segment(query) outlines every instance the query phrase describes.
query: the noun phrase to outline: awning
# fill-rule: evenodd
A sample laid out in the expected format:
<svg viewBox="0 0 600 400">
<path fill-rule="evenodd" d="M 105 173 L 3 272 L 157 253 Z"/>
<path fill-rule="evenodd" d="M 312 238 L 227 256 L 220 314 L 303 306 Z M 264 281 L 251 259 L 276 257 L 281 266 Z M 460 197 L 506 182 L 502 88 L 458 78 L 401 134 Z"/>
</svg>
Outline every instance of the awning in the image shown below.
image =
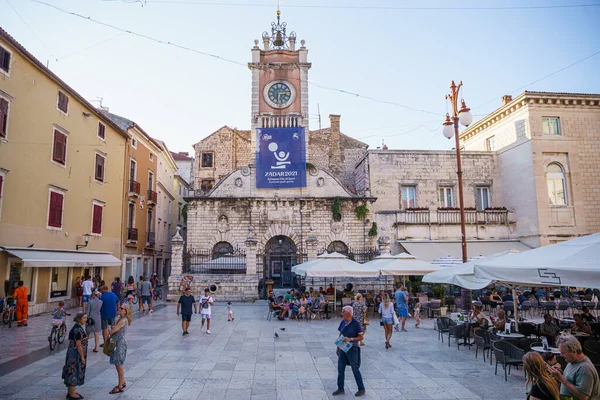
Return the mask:
<svg viewBox="0 0 600 400">
<path fill-rule="evenodd" d="M 106 252 L 78 251 L 43 249 L 38 249 L 18 247 L 0 247 L 0 249 L 22 260 L 25 267 L 111 267 L 116 266 L 121 267 L 122 261 L 111 254 Z"/>
<path fill-rule="evenodd" d="M 408 240 L 400 240 L 399 243 L 406 251 L 418 259 L 429 262 L 445 257 L 462 258 L 461 241 L 430 241 Z M 467 241 L 467 252 L 469 257 L 483 256 L 487 256 L 509 250 L 516 250 L 520 252 L 531 250 L 531 248 L 516 240 L 500 240 L 498 241 L 488 240 Z"/>
</svg>

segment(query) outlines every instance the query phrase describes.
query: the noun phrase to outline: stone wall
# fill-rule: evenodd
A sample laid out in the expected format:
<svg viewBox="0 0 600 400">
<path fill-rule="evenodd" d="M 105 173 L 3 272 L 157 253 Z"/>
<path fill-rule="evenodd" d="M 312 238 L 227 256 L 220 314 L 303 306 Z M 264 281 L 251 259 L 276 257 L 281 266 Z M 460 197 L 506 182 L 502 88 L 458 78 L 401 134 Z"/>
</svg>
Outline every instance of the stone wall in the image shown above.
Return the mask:
<svg viewBox="0 0 600 400">
<path fill-rule="evenodd" d="M 401 208 L 401 186 L 416 186 L 416 207 L 425 207 L 434 210 L 441 206 L 438 191 L 441 186 L 453 186 L 454 204 L 459 207 L 456 168 L 456 153 L 452 151 L 394 150 L 369 150 L 368 163 L 371 195 L 378 199 L 374 206 L 374 211 L 391 210 L 397 210 Z M 465 207 L 474 207 L 476 199 L 476 186 L 489 186 L 491 191 L 492 206 L 504 206 L 499 203 L 499 194 L 496 186 L 498 181 L 495 154 L 488 152 L 462 152 L 463 183 Z"/>
<path fill-rule="evenodd" d="M 197 299 L 203 294 L 205 289 L 215 285 L 217 289 L 210 294 L 217 301 L 255 301 L 258 297 L 258 279 L 256 275 L 218 275 L 194 274 L 190 286 L 192 289 L 192 293 Z M 180 287 L 183 276 L 179 275 L 169 279 L 169 301 L 177 301 L 181 294 Z"/>
</svg>

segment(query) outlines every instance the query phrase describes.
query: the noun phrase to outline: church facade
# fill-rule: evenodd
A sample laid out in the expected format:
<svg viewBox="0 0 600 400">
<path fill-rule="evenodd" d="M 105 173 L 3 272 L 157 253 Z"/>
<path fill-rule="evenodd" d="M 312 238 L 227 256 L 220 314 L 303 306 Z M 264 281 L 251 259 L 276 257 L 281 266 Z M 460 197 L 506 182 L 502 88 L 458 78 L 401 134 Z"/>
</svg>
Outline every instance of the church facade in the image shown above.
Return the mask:
<svg viewBox="0 0 600 400">
<path fill-rule="evenodd" d="M 277 22 L 273 24 L 271 33 L 263 34 L 261 43 L 256 39 L 252 52 L 252 59 L 248 66 L 252 73 L 251 130 L 240 130 L 224 126 L 194 145 L 197 163 L 193 196 L 188 197 L 187 227 L 187 243 L 181 255 L 181 268 L 174 265 L 170 281 L 171 293 L 177 293 L 182 280 L 190 280 L 197 289 L 210 287 L 217 299 L 253 300 L 265 293 L 265 282 L 272 281 L 275 287 L 292 287 L 298 284 L 291 270 L 292 266 L 313 258 L 325 251 L 339 251 L 357 259 L 369 259 L 377 255 L 377 229 L 373 219 L 372 204 L 377 200 L 366 191 L 357 192 L 354 176 L 356 164 L 367 154 L 367 145 L 340 133 L 340 115 L 330 115 L 330 128 L 313 131 L 308 130 L 308 74 L 310 67 L 304 40 L 297 44 L 295 34 L 286 32 L 285 23 L 280 22 L 278 13 Z M 304 133 L 302 174 L 306 182 L 298 187 L 259 187 L 257 176 L 263 154 L 259 154 L 260 140 L 270 136 L 260 133 L 274 130 L 286 134 Z"/>
</svg>

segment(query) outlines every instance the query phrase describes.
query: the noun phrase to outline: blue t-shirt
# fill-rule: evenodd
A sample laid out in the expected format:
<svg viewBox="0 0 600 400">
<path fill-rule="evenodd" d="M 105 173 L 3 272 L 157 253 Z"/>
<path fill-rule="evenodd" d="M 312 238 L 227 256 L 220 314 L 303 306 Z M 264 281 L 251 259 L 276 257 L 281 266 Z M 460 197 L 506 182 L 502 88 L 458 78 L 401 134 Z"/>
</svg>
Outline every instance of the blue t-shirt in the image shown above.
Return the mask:
<svg viewBox="0 0 600 400">
<path fill-rule="evenodd" d="M 406 293 L 400 290 L 397 290 L 395 293 L 397 307 L 406 307 L 407 303 L 406 298 L 407 298 Z"/>
<path fill-rule="evenodd" d="M 100 310 L 101 318 L 106 319 L 115 318 L 117 314 L 117 304 L 119 301 L 118 297 L 114 293 L 110 292 L 106 292 L 101 295 L 100 299 L 102 302 L 102 306 Z"/>
<path fill-rule="evenodd" d="M 191 295 L 187 296 L 186 295 L 182 295 L 179 299 L 178 303 L 181 304 L 181 313 L 184 314 L 192 314 L 192 308 L 195 302 L 195 298 Z"/>
<path fill-rule="evenodd" d="M 342 320 L 338 329 L 338 330 L 344 337 L 355 338 L 361 333 L 363 332 L 362 326 L 357 320 L 353 318 L 348 324 L 345 320 Z M 360 342 L 355 341 L 351 343 L 353 346 L 358 347 Z"/>
</svg>

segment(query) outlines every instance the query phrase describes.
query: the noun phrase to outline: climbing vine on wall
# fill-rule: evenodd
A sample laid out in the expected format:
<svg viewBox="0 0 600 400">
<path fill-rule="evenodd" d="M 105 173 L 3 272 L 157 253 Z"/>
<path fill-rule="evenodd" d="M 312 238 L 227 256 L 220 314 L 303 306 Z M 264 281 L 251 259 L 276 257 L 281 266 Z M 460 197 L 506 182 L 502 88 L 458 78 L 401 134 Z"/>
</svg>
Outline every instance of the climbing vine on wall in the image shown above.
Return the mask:
<svg viewBox="0 0 600 400">
<path fill-rule="evenodd" d="M 371 227 L 368 233 L 368 236 L 371 237 L 376 237 L 378 234 L 377 222 L 373 222 Z"/>
<path fill-rule="evenodd" d="M 336 197 L 332 205 L 332 217 L 334 221 L 340 221 L 342 217 L 341 212 L 341 199 L 338 197 Z"/>
<path fill-rule="evenodd" d="M 366 217 L 369 211 L 366 205 L 362 204 L 364 205 L 358 205 L 356 208 L 356 215 L 358 220 L 361 220 Z"/>
</svg>

